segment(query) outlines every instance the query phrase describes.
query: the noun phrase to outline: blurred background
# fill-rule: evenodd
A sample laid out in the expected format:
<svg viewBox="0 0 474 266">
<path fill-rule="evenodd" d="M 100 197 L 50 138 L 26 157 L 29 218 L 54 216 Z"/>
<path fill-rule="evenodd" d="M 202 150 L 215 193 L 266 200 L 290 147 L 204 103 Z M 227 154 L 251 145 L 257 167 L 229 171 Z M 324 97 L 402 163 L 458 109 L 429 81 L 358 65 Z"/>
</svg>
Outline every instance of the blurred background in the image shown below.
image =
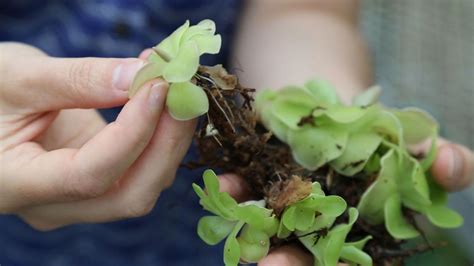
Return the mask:
<svg viewBox="0 0 474 266">
<path fill-rule="evenodd" d="M 384 87 L 382 99 L 386 105 L 399 107 L 418 106 L 427 110 L 440 121 L 443 136 L 474 149 L 474 0 L 361 0 L 361 28 L 368 42 L 373 58 L 377 82 Z M 1 0 L 0 5 L 0 41 L 18 41 L 31 44 L 54 56 L 77 57 L 85 56 L 124 57 L 137 56 L 143 48 L 152 46 L 189 18 L 193 24 L 205 18 L 213 19 L 223 37 L 223 49 L 219 56 L 205 56 L 203 64 L 225 63 L 228 57 L 234 29 L 237 24 L 242 2 L 237 0 L 178 0 L 174 1 L 156 0 L 133 1 L 79 0 Z M 91 225 L 77 225 L 47 233 L 36 232 L 13 216 L 0 216 L 0 265 L 222 265 L 221 246 L 211 247 L 206 245 L 197 237 L 195 230 L 198 219 L 204 215 L 191 188 L 191 183 L 199 179 L 201 171 L 181 170 L 173 187 L 163 193 L 155 209 L 146 217 L 112 223 Z M 410 259 L 410 265 L 468 265 L 474 263 L 474 187 L 464 191 L 450 195 L 450 205 L 465 216 L 464 227 L 454 230 L 429 229 L 434 240 L 449 239 L 450 246 Z M 120 108 L 100 111 L 108 121 L 114 120 Z M 195 158 L 196 154 L 191 151 L 186 160 Z"/>
<path fill-rule="evenodd" d="M 418 106 L 430 112 L 441 124 L 441 136 L 463 144 L 474 150 L 474 0 L 399 0 L 395 1 L 377 0 L 364 0 L 360 9 L 361 27 L 371 50 L 374 62 L 376 80 L 383 88 L 382 101 L 388 105 L 397 107 Z M 412 265 L 471 265 L 474 261 L 474 186 L 462 192 L 450 194 L 449 205 L 463 214 L 465 221 L 463 227 L 455 230 L 446 230 L 430 229 L 437 239 L 451 239 L 451 248 L 443 248 L 432 253 L 428 253 L 412 260 Z"/>
</svg>

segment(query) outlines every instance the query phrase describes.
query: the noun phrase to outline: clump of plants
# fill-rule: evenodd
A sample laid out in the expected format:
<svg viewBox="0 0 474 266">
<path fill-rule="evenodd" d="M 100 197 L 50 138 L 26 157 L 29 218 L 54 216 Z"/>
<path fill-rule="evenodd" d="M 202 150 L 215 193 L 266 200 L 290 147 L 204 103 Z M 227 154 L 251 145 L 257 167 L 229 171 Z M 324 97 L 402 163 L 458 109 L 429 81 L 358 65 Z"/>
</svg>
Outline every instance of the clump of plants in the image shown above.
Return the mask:
<svg viewBox="0 0 474 266">
<path fill-rule="evenodd" d="M 200 204 L 213 215 L 202 217 L 197 227 L 198 235 L 206 244 L 215 245 L 224 240 L 224 261 L 226 265 L 257 262 L 266 256 L 273 248 L 292 242 L 298 242 L 314 256 L 315 265 L 334 266 L 340 261 L 351 265 L 400 264 L 406 256 L 415 252 L 401 248 L 402 243 L 423 233 L 417 225 L 414 216 L 424 216 L 437 227 L 452 228 L 460 226 L 463 221 L 461 216 L 446 206 L 446 193 L 432 181 L 428 170 L 434 159 L 438 126 L 435 120 L 424 111 L 413 108 L 399 110 L 385 107 L 378 103 L 379 87 L 371 87 L 355 98 L 350 106 L 341 103 L 334 88 L 328 83 L 321 80 L 310 80 L 302 86 L 290 86 L 277 90 L 259 90 L 255 95 L 254 90 L 241 86 L 235 76 L 231 75 L 220 65 L 209 67 L 199 65 L 199 56 L 205 53 L 218 53 L 221 41 L 212 21 L 206 20 L 192 26 L 187 22 L 154 48 L 148 63 L 137 75 L 130 90 L 132 96 L 143 83 L 159 76 L 170 83 L 167 104 L 170 114 L 176 119 L 185 120 L 207 114 L 201 121 L 195 140 L 201 155 L 195 166 L 202 165 L 238 174 L 248 182 L 255 200 L 239 203 L 226 193 L 220 191 L 217 177 L 211 169 L 204 172 L 204 187 L 193 184 L 194 190 L 200 199 Z M 433 142 L 430 152 L 420 157 L 410 154 L 408 147 L 429 139 Z"/>
</svg>

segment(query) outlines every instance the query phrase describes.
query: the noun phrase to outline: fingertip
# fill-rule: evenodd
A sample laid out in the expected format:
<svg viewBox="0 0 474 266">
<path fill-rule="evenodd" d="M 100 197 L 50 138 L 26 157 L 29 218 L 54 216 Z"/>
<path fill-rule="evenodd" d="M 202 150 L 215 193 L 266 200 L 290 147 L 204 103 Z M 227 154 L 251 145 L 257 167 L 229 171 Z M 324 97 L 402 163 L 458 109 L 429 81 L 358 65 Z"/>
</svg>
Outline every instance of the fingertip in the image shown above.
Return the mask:
<svg viewBox="0 0 474 266">
<path fill-rule="evenodd" d="M 435 160 L 431 168 L 431 172 L 436 182 L 449 191 L 455 191 L 463 189 L 470 185 L 474 178 L 473 153 L 466 148 L 456 144 L 451 143 L 447 143 L 440 146 Z"/>
<path fill-rule="evenodd" d="M 308 253 L 297 247 L 293 245 L 286 245 L 288 246 L 283 246 L 273 251 L 266 257 L 259 262 L 257 266 L 273 266 L 277 265 L 282 266 L 309 266 L 313 265 L 313 260 L 312 256 Z"/>
<path fill-rule="evenodd" d="M 227 192 L 235 199 L 239 202 L 250 200 L 252 194 L 250 189 L 248 185 L 242 178 L 237 175 L 228 173 L 226 174 L 219 175 L 220 190 L 223 192 Z"/>
<path fill-rule="evenodd" d="M 153 49 L 149 48 L 148 48 L 144 50 L 140 53 L 138 58 L 144 60 L 146 60 L 151 53 L 152 53 Z"/>
</svg>

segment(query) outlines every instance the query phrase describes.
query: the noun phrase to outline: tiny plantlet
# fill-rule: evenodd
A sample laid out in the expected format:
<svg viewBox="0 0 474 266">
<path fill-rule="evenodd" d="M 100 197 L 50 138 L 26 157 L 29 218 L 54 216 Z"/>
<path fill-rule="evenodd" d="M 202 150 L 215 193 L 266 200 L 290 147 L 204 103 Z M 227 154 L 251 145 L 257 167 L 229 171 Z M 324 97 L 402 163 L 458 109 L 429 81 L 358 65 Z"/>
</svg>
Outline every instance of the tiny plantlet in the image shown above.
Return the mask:
<svg viewBox="0 0 474 266">
<path fill-rule="evenodd" d="M 272 248 L 298 240 L 314 257 L 314 266 L 335 266 L 342 261 L 350 265 L 381 265 L 402 263 L 404 255 L 387 257 L 384 252 L 401 251 L 403 241 L 423 235 L 413 216 L 425 216 L 433 225 L 443 228 L 454 228 L 462 225 L 464 218 L 446 206 L 447 195 L 433 180 L 428 171 L 435 157 L 435 148 L 439 125 L 428 113 L 416 108 L 399 109 L 387 108 L 377 102 L 382 89 L 374 85 L 353 99 L 352 105 L 343 105 L 331 84 L 321 80 L 310 80 L 302 86 L 290 86 L 277 90 L 259 90 L 253 99 L 253 91 L 240 85 L 235 76 L 228 74 L 222 66 L 207 67 L 199 66 L 199 56 L 205 53 L 215 54 L 220 50 L 221 40 L 212 21 L 205 20 L 191 27 L 188 21 L 155 47 L 146 64 L 138 73 L 130 89 L 130 97 L 147 81 L 159 76 L 171 84 L 166 103 L 170 113 L 176 120 L 188 120 L 207 113 L 195 137 L 202 163 L 242 176 L 251 187 L 255 200 L 239 203 L 227 193 L 220 191 L 218 179 L 213 170 L 206 170 L 203 175 L 204 187 L 192 184 L 203 208 L 213 214 L 201 218 L 197 226 L 198 235 L 206 243 L 212 246 L 224 241 L 223 259 L 226 266 L 232 266 L 242 263 L 256 263 L 266 256 Z M 431 150 L 419 159 L 409 153 L 408 146 L 431 140 Z"/>
<path fill-rule="evenodd" d="M 144 83 L 154 78 L 160 77 L 170 83 L 170 86 L 166 102 L 170 115 L 177 120 L 190 120 L 207 112 L 209 104 L 207 97 L 203 90 L 192 82 L 192 78 L 197 72 L 199 65 L 199 59 L 202 54 L 215 54 L 219 52 L 221 44 L 221 39 L 220 35 L 215 35 L 215 23 L 210 20 L 204 20 L 191 27 L 188 21 L 169 36 L 153 48 L 152 52 L 147 59 L 148 63 L 143 66 L 136 75 L 129 90 L 129 97 L 133 96 Z"/>
</svg>

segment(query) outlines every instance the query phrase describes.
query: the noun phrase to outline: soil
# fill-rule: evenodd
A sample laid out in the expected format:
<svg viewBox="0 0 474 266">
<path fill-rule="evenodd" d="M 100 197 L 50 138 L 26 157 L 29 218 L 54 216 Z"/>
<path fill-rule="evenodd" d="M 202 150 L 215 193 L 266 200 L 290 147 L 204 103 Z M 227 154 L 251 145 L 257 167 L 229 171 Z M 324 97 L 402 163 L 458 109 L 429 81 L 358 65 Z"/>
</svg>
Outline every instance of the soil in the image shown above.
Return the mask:
<svg viewBox="0 0 474 266">
<path fill-rule="evenodd" d="M 374 180 L 376 176 L 357 176 L 350 178 L 341 176 L 328 167 L 321 168 L 316 171 L 308 171 L 293 161 L 289 147 L 277 139 L 258 122 L 258 116 L 252 107 L 254 89 L 243 87 L 234 75 L 230 75 L 221 65 L 211 67 L 201 66 L 195 76 L 194 82 L 203 88 L 210 100 L 209 110 L 206 117 L 201 122 L 195 138 L 200 154 L 200 161 L 194 165 L 204 165 L 217 169 L 238 174 L 246 180 L 256 199 L 265 198 L 269 208 L 273 209 L 276 215 L 280 215 L 285 207 L 307 196 L 311 191 L 311 184 L 314 180 L 319 182 L 326 194 L 342 196 L 350 206 L 356 206 L 363 192 Z M 412 250 L 401 250 L 402 242 L 394 240 L 385 229 L 383 225 L 377 226 L 368 225 L 360 217 L 347 237 L 349 241 L 358 240 L 370 234 L 373 238 L 364 249 L 374 259 L 374 265 L 403 265 L 404 258 L 432 248 L 430 246 L 418 247 Z M 275 238 L 272 242 L 273 247 L 290 242 L 298 242 L 294 235 L 283 241 Z M 336 222 L 346 222 L 348 217 L 343 215 Z M 302 118 L 301 124 L 308 123 L 307 118 Z M 319 232 L 313 232 L 318 237 L 325 237 Z"/>
</svg>

